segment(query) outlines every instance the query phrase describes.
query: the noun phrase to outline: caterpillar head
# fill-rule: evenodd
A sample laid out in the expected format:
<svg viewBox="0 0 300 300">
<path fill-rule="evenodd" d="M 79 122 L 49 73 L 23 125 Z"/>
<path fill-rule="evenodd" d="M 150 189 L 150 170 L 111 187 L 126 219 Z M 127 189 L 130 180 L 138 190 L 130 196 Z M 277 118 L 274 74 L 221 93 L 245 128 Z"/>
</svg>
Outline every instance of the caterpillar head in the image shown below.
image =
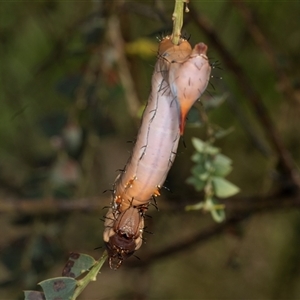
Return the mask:
<svg viewBox="0 0 300 300">
<path fill-rule="evenodd" d="M 120 213 L 118 210 L 114 210 L 111 208 L 108 212 L 106 216 L 104 235 L 104 240 L 108 254 L 109 260 L 109 265 L 111 269 L 116 270 L 120 267 L 125 259 L 129 257 L 137 250 L 141 247 L 142 243 L 142 235 L 144 227 L 144 219 L 142 215 L 141 210 L 137 207 L 131 206 L 126 210 Z"/>
<path fill-rule="evenodd" d="M 109 260 L 109 265 L 111 269 L 116 270 L 121 266 L 124 260 L 132 255 L 135 251 L 136 245 L 134 239 L 130 238 L 129 238 L 125 235 L 122 236 L 118 234 L 114 234 L 114 235 L 110 237 L 109 242 L 105 243 L 108 254 Z"/>
</svg>

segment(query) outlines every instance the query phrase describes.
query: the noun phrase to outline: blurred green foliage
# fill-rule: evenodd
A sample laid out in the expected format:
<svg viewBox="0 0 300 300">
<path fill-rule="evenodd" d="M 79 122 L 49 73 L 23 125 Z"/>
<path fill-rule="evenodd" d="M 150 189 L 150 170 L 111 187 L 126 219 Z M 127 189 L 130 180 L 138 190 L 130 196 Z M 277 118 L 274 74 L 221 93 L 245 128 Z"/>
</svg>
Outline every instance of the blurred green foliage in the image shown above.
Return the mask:
<svg viewBox="0 0 300 300">
<path fill-rule="evenodd" d="M 0 241 L 0 284 L 2 299 L 22 299 L 22 289 L 35 289 L 37 283 L 46 278 L 58 276 L 68 252 L 78 251 L 98 256 L 93 249 L 102 244 L 103 224 L 97 219 L 104 213 L 99 210 L 84 213 L 79 209 L 57 212 L 36 209 L 24 211 L 24 201 L 28 200 L 35 207 L 49 198 L 66 199 L 70 206 L 75 199 L 103 198 L 102 191 L 111 187 L 116 175 L 115 170 L 123 167 L 127 160 L 132 144 L 125 144 L 129 140 L 134 140 L 138 127 L 138 117 L 130 112 L 125 88 L 120 79 L 120 64 L 117 53 L 122 52 L 126 57 L 141 109 L 146 102 L 156 53 L 151 54 L 148 48 L 155 42 L 155 37 L 170 31 L 174 1 L 43 1 L 0 1 L 0 200 L 1 224 L 4 229 Z M 114 273 L 104 268 L 101 277 L 82 298 L 123 298 L 215 299 L 226 298 L 297 299 L 300 295 L 298 281 L 300 276 L 299 259 L 299 211 L 291 210 L 249 217 L 240 227 L 232 226 L 221 236 L 196 247 L 190 248 L 141 270 L 124 268 Z M 283 142 L 297 166 L 300 159 L 299 118 L 300 38 L 299 1 L 272 2 L 192 1 L 190 7 L 206 17 L 223 43 L 223 49 L 231 53 L 248 77 L 250 85 L 258 92 Z M 209 89 L 202 99 L 203 105 L 227 96 L 226 101 L 217 108 L 209 111 L 209 122 L 223 128 L 234 127 L 234 132 L 215 143 L 225 155 L 232 159 L 234 168 L 227 178 L 241 189 L 240 197 L 269 195 L 284 183 L 267 131 L 258 121 L 261 116 L 252 110 L 247 96 L 241 91 L 239 80 L 222 59 L 220 52 L 210 44 L 207 33 L 187 14 L 183 31 L 190 35 L 191 44 L 202 41 L 208 44 L 210 60 L 215 64 Z M 159 212 L 149 211 L 153 217 L 146 226 L 156 235 L 147 237 L 147 242 L 138 254 L 143 262 L 147 253 L 185 239 L 211 224 L 211 219 L 196 212 L 185 213 L 182 207 L 199 202 L 204 197 L 184 182 L 191 175 L 192 136 L 207 140 L 206 121 L 201 117 L 201 104 L 198 103 L 184 137 L 186 148 L 182 144 L 165 186 L 173 191 L 158 199 Z M 115 49 L 109 38 L 107 24 L 111 14 L 116 14 L 121 22 L 124 49 Z M 268 51 L 256 41 L 251 31 L 255 24 L 269 46 Z M 236 3 L 243 3 L 254 17 L 248 26 L 242 12 Z M 99 206 L 108 206 L 109 194 Z M 141 53 L 147 47 L 147 55 Z M 172 201 L 172 196 L 181 201 Z"/>
<path fill-rule="evenodd" d="M 192 176 L 187 178 L 186 182 L 194 186 L 195 190 L 199 192 L 204 190 L 204 200 L 194 205 L 190 205 L 186 207 L 186 210 L 202 209 L 211 213 L 213 219 L 217 222 L 221 222 L 225 220 L 224 205 L 220 204 L 216 197 L 221 198 L 227 198 L 233 196 L 239 192 L 239 188 L 224 178 L 232 171 L 232 162 L 230 158 L 220 153 L 220 149 L 212 146 L 210 141 L 204 142 L 197 138 L 193 138 L 192 143 L 196 150 L 191 159 L 195 164 L 191 170 Z"/>
</svg>

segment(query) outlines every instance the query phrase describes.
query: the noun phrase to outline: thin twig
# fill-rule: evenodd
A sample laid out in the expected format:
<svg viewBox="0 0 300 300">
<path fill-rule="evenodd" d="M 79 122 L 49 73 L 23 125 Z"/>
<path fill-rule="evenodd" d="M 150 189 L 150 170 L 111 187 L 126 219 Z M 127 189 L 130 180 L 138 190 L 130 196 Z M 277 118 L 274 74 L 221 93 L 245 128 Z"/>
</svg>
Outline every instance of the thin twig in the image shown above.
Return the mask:
<svg viewBox="0 0 300 300">
<path fill-rule="evenodd" d="M 88 212 L 100 212 L 103 208 L 106 202 L 108 204 L 109 194 L 107 197 L 103 197 L 85 198 L 75 200 L 67 199 L 69 200 L 62 199 L 58 199 L 50 198 L 29 200 L 27 199 L 15 199 L 9 198 L 0 201 L 0 214 L 13 214 L 34 215 L 51 214 L 68 213 L 77 211 Z"/>
<path fill-rule="evenodd" d="M 160 260 L 187 250 L 191 251 L 191 248 L 207 242 L 212 238 L 222 234 L 227 229 L 251 217 L 255 214 L 264 212 L 268 212 L 271 210 L 280 210 L 288 208 L 300 208 L 300 195 L 298 194 L 293 197 L 281 198 L 281 195 L 276 195 L 265 198 L 260 197 L 256 198 L 246 199 L 242 201 L 235 199 L 228 199 L 227 207 L 229 211 L 229 216 L 224 223 L 212 225 L 202 230 L 190 237 L 180 241 L 180 237 L 176 239 L 176 243 L 170 245 L 156 252 L 150 254 L 137 263 L 133 262 L 128 262 L 125 266 L 132 267 L 146 267 Z"/>
<path fill-rule="evenodd" d="M 146 3 L 148 4 L 137 2 L 130 1 L 128 2 L 124 2 L 122 6 L 122 11 L 125 11 L 131 13 L 135 13 L 150 20 L 154 20 L 160 22 L 164 24 L 168 24 L 169 22 L 168 18 L 166 18 L 166 14 L 159 9 L 159 7 L 155 7 L 152 3 Z"/>
<path fill-rule="evenodd" d="M 132 118 L 136 120 L 137 118 L 140 105 L 137 94 L 132 77 L 125 54 L 125 50 L 124 41 L 121 33 L 120 22 L 117 16 L 114 15 L 110 17 L 108 24 L 108 35 L 111 43 L 113 47 L 116 52 L 117 59 L 117 63 L 119 68 L 119 73 L 120 79 L 124 88 L 126 99 L 128 106 L 129 112 Z"/>
<path fill-rule="evenodd" d="M 248 135 L 251 142 L 265 157 L 269 157 L 271 156 L 271 152 L 269 146 L 262 138 L 258 133 L 256 128 L 253 125 L 253 121 L 249 119 L 248 115 L 245 112 L 241 106 L 241 105 L 234 95 L 231 94 L 230 97 L 227 97 L 226 101 L 230 107 L 230 109 L 239 121 L 244 130 L 247 134 Z"/>
<path fill-rule="evenodd" d="M 261 28 L 257 23 L 257 17 L 254 18 L 253 12 L 247 6 L 243 1 L 232 0 L 232 2 L 241 14 L 245 22 L 248 31 L 257 45 L 262 51 L 265 55 L 276 76 L 279 83 L 278 85 L 283 93 L 287 99 L 291 99 L 294 103 L 299 105 L 300 102 L 299 93 L 296 93 L 291 84 L 291 80 L 280 66 L 274 49 L 269 42 L 267 38 L 264 34 Z"/>
<path fill-rule="evenodd" d="M 54 214 L 60 213 L 83 212 L 99 213 L 103 210 L 104 206 L 108 203 L 109 193 L 105 196 L 98 196 L 86 198 L 74 199 L 61 199 L 49 198 L 29 200 L 27 199 L 9 198 L 0 200 L 0 214 L 27 214 L 31 215 Z M 264 196 L 254 195 L 250 197 L 236 197 L 222 200 L 224 201 L 226 208 L 227 215 L 234 215 L 248 213 L 255 213 L 259 211 L 273 209 L 275 205 L 277 209 L 283 208 L 300 207 L 300 203 L 299 194 L 296 193 L 288 197 L 284 194 L 272 194 L 268 196 Z M 168 198 L 175 203 L 186 202 L 181 199 L 172 196 Z M 177 206 L 174 210 L 184 212 L 184 207 Z M 189 199 L 190 202 L 196 202 L 200 199 Z M 168 212 L 173 209 L 164 208 L 164 212 Z"/>
</svg>

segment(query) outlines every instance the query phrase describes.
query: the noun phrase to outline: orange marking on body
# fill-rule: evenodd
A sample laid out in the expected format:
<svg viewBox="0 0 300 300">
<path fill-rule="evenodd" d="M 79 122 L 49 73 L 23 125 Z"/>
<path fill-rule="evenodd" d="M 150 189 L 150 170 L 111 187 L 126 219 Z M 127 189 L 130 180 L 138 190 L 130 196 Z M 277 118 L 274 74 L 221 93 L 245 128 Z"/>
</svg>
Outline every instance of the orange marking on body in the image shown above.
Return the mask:
<svg viewBox="0 0 300 300">
<path fill-rule="evenodd" d="M 153 196 L 158 197 L 156 196 L 160 196 L 159 188 L 158 188 L 154 191 Z"/>
<path fill-rule="evenodd" d="M 116 196 L 114 201 L 115 201 L 116 204 L 120 205 L 122 203 L 122 199 L 121 196 Z"/>
<path fill-rule="evenodd" d="M 129 186 L 129 188 L 132 187 L 133 184 L 136 179 L 136 177 L 135 177 L 131 179 L 126 183 L 124 188 L 127 189 Z"/>
<path fill-rule="evenodd" d="M 183 135 L 186 122 L 186 117 L 190 109 L 190 105 L 185 106 L 183 102 L 179 100 L 180 104 L 180 134 Z"/>
</svg>

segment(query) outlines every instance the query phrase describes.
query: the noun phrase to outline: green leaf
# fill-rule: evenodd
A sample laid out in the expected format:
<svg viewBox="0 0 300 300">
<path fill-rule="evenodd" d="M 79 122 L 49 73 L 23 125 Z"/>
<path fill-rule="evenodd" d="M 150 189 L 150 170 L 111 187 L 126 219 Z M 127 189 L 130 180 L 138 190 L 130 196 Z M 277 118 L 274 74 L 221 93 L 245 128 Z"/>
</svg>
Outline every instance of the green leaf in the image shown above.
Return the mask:
<svg viewBox="0 0 300 300">
<path fill-rule="evenodd" d="M 72 298 L 75 291 L 77 285 L 77 281 L 75 279 L 68 277 L 56 277 L 58 278 L 54 278 L 46 280 L 45 280 L 39 283 L 41 286 L 44 292 L 46 299 L 70 299 Z"/>
<path fill-rule="evenodd" d="M 199 163 L 203 163 L 204 159 L 205 161 L 205 156 L 201 153 L 197 152 L 195 153 L 191 156 L 191 160 L 194 162 Z"/>
<path fill-rule="evenodd" d="M 205 143 L 201 140 L 195 137 L 192 138 L 192 143 L 194 147 L 197 151 L 201 153 L 202 152 L 204 151 Z"/>
<path fill-rule="evenodd" d="M 71 253 L 67 262 L 63 270 L 62 275 L 65 276 L 69 277 L 76 278 L 86 271 L 88 271 L 95 263 L 95 262 L 94 258 L 88 255 L 79 253 Z"/>
<path fill-rule="evenodd" d="M 37 300 L 64 299 L 75 300 L 85 288 L 90 281 L 95 281 L 96 277 L 108 256 L 107 251 L 105 251 L 100 259 L 96 262 L 90 255 L 75 253 L 71 253 L 69 260 L 63 272 L 66 275 L 72 275 L 72 271 L 76 272 L 73 275 L 73 276 L 82 274 L 82 272 L 88 271 L 83 278 L 79 280 L 69 277 L 60 277 L 48 279 L 43 281 L 38 284 L 43 288 L 43 292 L 33 291 L 24 291 L 25 300 Z"/>
<path fill-rule="evenodd" d="M 198 177 L 200 175 L 204 173 L 207 173 L 207 171 L 203 165 L 199 164 L 195 165 L 193 168 L 192 166 L 191 172 L 194 176 Z"/>
<path fill-rule="evenodd" d="M 217 154 L 221 151 L 220 150 L 219 148 L 208 145 L 207 145 L 205 149 L 205 153 L 212 155 L 216 155 Z"/>
<path fill-rule="evenodd" d="M 210 173 L 211 173 L 213 167 L 212 163 L 210 159 L 208 159 L 206 160 L 204 165 L 206 170 Z"/>
<path fill-rule="evenodd" d="M 195 148 L 197 152 L 209 154 L 214 155 L 220 152 L 219 148 L 214 147 L 210 145 L 195 137 L 193 137 L 192 140 L 193 145 Z"/>
<path fill-rule="evenodd" d="M 85 277 L 78 281 L 78 287 L 75 292 L 73 296 L 72 300 L 77 298 L 85 288 L 88 284 L 91 281 L 95 281 L 98 274 L 108 256 L 107 250 L 106 252 L 105 250 L 101 258 L 97 261 L 89 271 Z"/>
<path fill-rule="evenodd" d="M 188 179 L 187 177 L 186 183 L 193 185 L 196 191 L 201 191 L 203 190 L 205 186 L 205 182 L 204 182 L 197 178 L 193 177 L 189 177 Z"/>
<path fill-rule="evenodd" d="M 238 193 L 240 190 L 238 187 L 227 180 L 223 178 L 219 177 L 213 177 L 212 180 L 213 185 L 216 196 L 222 198 L 226 198 L 234 195 Z"/>
<path fill-rule="evenodd" d="M 27 290 L 29 291 L 24 291 L 24 296 L 25 296 L 24 300 L 44 300 L 46 299 L 44 293 L 37 291 Z"/>
<path fill-rule="evenodd" d="M 216 154 L 214 161 L 220 163 L 218 164 L 226 165 L 230 165 L 232 164 L 232 160 L 228 157 L 222 154 L 218 154 L 217 156 Z"/>
<path fill-rule="evenodd" d="M 212 199 L 213 205 L 214 208 L 211 211 L 212 218 L 217 222 L 219 223 L 224 221 L 226 217 L 225 210 L 222 208 L 218 208 L 218 206 L 220 206 L 219 200 L 218 202 L 216 199 Z"/>
<path fill-rule="evenodd" d="M 205 166 L 201 164 L 198 164 L 193 167 L 192 166 L 191 172 L 195 178 L 198 178 L 203 181 L 206 181 L 210 175 L 210 173 Z"/>
<path fill-rule="evenodd" d="M 217 154 L 219 155 L 216 155 L 212 163 L 214 168 L 214 175 L 217 176 L 224 177 L 230 173 L 232 169 L 231 164 L 232 163 L 231 159 L 226 156 L 222 154 Z"/>
<path fill-rule="evenodd" d="M 208 172 L 204 172 L 206 173 L 199 174 L 198 177 L 201 181 L 206 182 L 210 176 L 210 173 Z"/>
</svg>

